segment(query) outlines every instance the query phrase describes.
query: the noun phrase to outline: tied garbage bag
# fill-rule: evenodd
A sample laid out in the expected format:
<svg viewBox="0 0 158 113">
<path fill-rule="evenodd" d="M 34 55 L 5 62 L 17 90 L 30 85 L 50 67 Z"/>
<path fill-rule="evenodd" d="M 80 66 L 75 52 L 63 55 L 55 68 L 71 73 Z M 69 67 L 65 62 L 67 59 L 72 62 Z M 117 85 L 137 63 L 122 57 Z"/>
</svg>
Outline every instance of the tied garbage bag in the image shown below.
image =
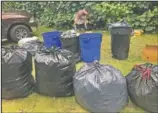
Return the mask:
<svg viewBox="0 0 158 113">
<path fill-rule="evenodd" d="M 109 113 L 120 112 L 120 111 L 128 102 L 128 97 L 127 90 L 126 81 L 125 77 L 123 77 L 120 71 L 109 65 L 104 65 L 97 63 L 90 63 L 92 64 L 87 64 L 80 69 L 80 70 L 76 72 L 75 76 L 73 77 L 74 89 L 76 101 L 84 108 L 88 110 L 93 113 Z"/>
<path fill-rule="evenodd" d="M 17 46 L 14 46 L 10 47 L 2 47 L 2 60 L 1 58 L 2 64 L 2 99 L 10 99 L 26 97 L 27 96 L 32 92 L 34 83 L 32 75 L 31 76 L 32 70 L 32 58 L 31 54 L 30 54 L 25 50 L 24 49 Z"/>
<path fill-rule="evenodd" d="M 73 30 L 69 30 L 69 31 L 64 32 L 61 34 L 61 38 L 62 48 L 66 49 L 74 53 L 76 61 L 77 62 L 81 61 L 80 60 L 80 51 L 79 40 L 79 36 L 78 38 L 79 34 Z"/>
<path fill-rule="evenodd" d="M 39 48 L 43 45 L 41 41 L 37 40 L 31 40 L 33 41 L 29 41 L 21 45 L 21 47 L 26 49 L 29 53 L 31 53 L 32 56 L 35 56 L 36 53 Z"/>
<path fill-rule="evenodd" d="M 71 96 L 75 93 L 73 93 L 73 88 L 72 77 L 74 76 L 76 69 L 75 65 L 75 61 L 73 53 L 67 50 L 53 47 L 49 49 L 42 46 L 36 54 L 35 57 L 35 63 L 36 81 L 36 91 L 40 94 L 41 94 L 54 97 L 60 97 Z"/>
<path fill-rule="evenodd" d="M 150 112 L 157 113 L 158 111 L 158 65 L 155 65 L 148 63 L 144 64 L 134 66 L 130 73 L 126 76 L 128 89 L 129 95 L 131 99 L 132 102 L 145 110 Z"/>
</svg>

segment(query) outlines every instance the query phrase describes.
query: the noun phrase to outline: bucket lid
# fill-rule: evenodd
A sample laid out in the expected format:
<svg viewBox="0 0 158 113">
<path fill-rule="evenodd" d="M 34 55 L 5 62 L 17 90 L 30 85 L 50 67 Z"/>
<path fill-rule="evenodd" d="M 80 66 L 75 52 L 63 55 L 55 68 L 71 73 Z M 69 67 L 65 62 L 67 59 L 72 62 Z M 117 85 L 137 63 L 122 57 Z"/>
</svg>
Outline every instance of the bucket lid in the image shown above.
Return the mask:
<svg viewBox="0 0 158 113">
<path fill-rule="evenodd" d="M 114 28 L 131 28 L 131 27 L 128 23 L 123 21 L 124 22 L 120 22 L 112 23 L 108 24 L 108 27 L 109 29 Z"/>
<path fill-rule="evenodd" d="M 47 36 L 52 35 L 61 35 L 62 32 L 57 31 L 53 31 L 51 32 L 46 32 L 41 34 Z"/>
<path fill-rule="evenodd" d="M 80 34 L 79 37 L 82 38 L 89 38 L 98 37 L 98 38 L 102 37 L 102 34 L 100 33 L 83 33 L 85 34 Z"/>
</svg>

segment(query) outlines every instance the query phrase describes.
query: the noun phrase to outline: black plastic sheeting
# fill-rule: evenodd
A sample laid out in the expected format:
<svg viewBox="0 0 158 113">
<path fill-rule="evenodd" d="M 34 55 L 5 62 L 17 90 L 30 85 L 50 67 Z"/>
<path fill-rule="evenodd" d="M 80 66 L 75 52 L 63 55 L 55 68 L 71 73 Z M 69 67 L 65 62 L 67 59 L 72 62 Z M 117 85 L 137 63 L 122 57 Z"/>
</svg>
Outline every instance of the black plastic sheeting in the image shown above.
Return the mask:
<svg viewBox="0 0 158 113">
<path fill-rule="evenodd" d="M 41 47 L 37 54 L 36 52 L 35 59 L 35 67 L 36 77 L 36 81 L 35 85 L 37 93 L 49 96 L 56 97 L 61 97 L 70 96 L 74 95 L 73 86 L 72 80 L 74 75 L 76 71 L 74 55 L 73 53 L 67 50 L 63 49 L 54 48 L 46 49 L 45 47 Z"/>
<path fill-rule="evenodd" d="M 155 65 L 148 63 L 144 64 L 138 65 L 134 67 L 133 68 L 130 73 L 126 76 L 128 89 L 129 95 L 131 99 L 132 102 L 145 110 L 149 112 L 158 113 L 158 65 Z"/>
<path fill-rule="evenodd" d="M 109 65 L 104 65 L 97 63 L 90 63 L 92 64 L 87 64 L 82 67 L 79 71 L 77 71 L 73 79 L 74 85 L 74 89 L 76 101 L 84 108 L 91 112 L 96 113 L 109 113 L 120 112 L 120 111 L 128 102 L 128 97 L 127 90 L 126 81 L 125 77 L 123 77 L 120 71 Z"/>
<path fill-rule="evenodd" d="M 31 54 L 29 54 L 26 50 L 21 48 L 17 46 L 14 46 L 10 47 L 2 47 L 2 60 L 1 58 L 2 64 L 2 99 L 12 99 L 25 97 L 32 93 L 32 90 L 35 88 L 33 87 L 34 83 L 33 78 L 31 72 L 32 74 L 32 58 Z"/>
<path fill-rule="evenodd" d="M 77 63 L 78 62 L 80 61 L 80 50 L 79 41 L 79 37 L 78 37 L 76 32 L 74 31 L 67 31 L 61 34 L 61 36 L 62 48 L 66 49 L 74 53 L 74 55 Z"/>
<path fill-rule="evenodd" d="M 43 45 L 42 42 L 41 42 L 38 40 L 31 40 L 33 41 L 29 41 L 23 44 L 22 45 L 21 47 L 26 49 L 29 53 L 31 53 L 32 56 L 35 56 L 36 53 L 39 48 Z"/>
</svg>

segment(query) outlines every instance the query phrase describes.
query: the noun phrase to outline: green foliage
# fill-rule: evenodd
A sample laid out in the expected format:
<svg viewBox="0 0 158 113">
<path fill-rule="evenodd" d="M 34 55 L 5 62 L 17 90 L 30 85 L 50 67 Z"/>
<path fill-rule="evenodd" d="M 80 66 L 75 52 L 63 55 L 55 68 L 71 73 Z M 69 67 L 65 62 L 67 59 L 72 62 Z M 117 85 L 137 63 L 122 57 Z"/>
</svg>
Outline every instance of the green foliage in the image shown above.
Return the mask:
<svg viewBox="0 0 158 113">
<path fill-rule="evenodd" d="M 41 2 L 37 2 L 33 1 L 35 2 L 2 2 L 2 9 L 19 10 L 27 10 L 28 12 L 35 13 L 38 20 L 41 25 L 43 25 L 60 29 L 69 29 L 73 27 L 73 21 L 75 12 L 76 12 L 80 9 L 86 8 L 89 12 L 89 22 L 94 28 L 98 29 L 103 28 L 103 29 L 107 28 L 107 23 L 109 23 L 119 21 L 123 19 L 124 18 L 133 28 L 138 29 L 142 29 L 146 32 L 154 33 L 158 31 L 158 2 L 92 2 L 88 1 L 84 2 L 85 1 L 80 2 L 76 1 L 70 1 L 64 2 L 66 1 L 56 2 L 51 1 Z"/>
</svg>

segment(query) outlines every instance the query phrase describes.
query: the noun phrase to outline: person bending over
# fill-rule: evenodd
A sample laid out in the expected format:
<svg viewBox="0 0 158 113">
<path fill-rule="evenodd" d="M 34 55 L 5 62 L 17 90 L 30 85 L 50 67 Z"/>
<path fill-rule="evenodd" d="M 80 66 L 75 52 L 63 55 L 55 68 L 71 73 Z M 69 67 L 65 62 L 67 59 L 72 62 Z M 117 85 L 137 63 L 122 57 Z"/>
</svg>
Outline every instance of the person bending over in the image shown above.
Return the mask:
<svg viewBox="0 0 158 113">
<path fill-rule="evenodd" d="M 88 20 L 87 22 L 88 11 L 84 9 L 82 10 L 80 10 L 75 14 L 74 23 L 75 30 L 83 30 L 87 29 L 87 24 Z"/>
</svg>

